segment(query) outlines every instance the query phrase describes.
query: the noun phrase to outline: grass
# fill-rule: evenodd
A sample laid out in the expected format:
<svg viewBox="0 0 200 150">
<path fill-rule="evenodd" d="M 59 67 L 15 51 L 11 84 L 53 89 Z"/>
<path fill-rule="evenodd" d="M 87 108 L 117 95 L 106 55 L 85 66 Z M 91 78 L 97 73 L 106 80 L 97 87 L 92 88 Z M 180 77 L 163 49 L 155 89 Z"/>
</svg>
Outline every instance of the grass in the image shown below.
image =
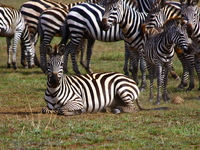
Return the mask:
<svg viewBox="0 0 200 150">
<path fill-rule="evenodd" d="M 195 89 L 187 93 L 183 90 L 177 90 L 176 88 L 180 82 L 169 76 L 168 90 L 171 97 L 176 95 L 180 96 L 185 100 L 185 104 L 177 105 L 162 102 L 160 106 L 167 106 L 172 109 L 164 111 L 140 111 L 134 114 L 120 114 L 116 115 L 109 113 L 100 113 L 86 114 L 68 117 L 62 116 L 43 114 L 40 113 L 42 107 L 46 105 L 43 99 L 44 93 L 46 86 L 46 75 L 42 73 L 41 69 L 36 67 L 32 69 L 23 69 L 20 63 L 20 50 L 18 46 L 18 58 L 17 58 L 19 70 L 8 69 L 6 66 L 7 59 L 5 38 L 0 38 L 0 50 L 1 54 L 0 61 L 0 135 L 0 149 L 4 150 L 11 149 L 28 149 L 32 150 L 41 149 L 75 149 L 80 150 L 84 149 L 91 150 L 103 150 L 107 149 L 112 150 L 123 149 L 121 150 L 142 149 L 148 150 L 157 149 L 161 150 L 170 149 L 200 149 L 199 143 L 200 135 L 199 128 L 200 130 L 200 101 L 195 99 L 200 95 L 197 89 L 198 81 L 195 73 Z M 113 71 L 124 72 L 122 71 L 124 60 L 124 42 L 119 42 L 110 43 L 96 42 L 95 44 L 91 63 L 91 67 L 94 72 Z M 156 106 L 147 101 L 149 92 L 149 84 L 147 90 L 141 93 L 140 98 L 141 104 L 146 108 L 152 108 Z M 181 76 L 182 70 L 180 61 L 175 56 L 174 63 L 174 67 L 176 72 Z M 13 1 L 9 0 L 5 3 L 12 4 L 19 8 L 23 1 Z M 70 74 L 75 74 L 72 70 L 71 63 L 69 63 L 69 70 Z M 60 39 L 55 37 L 52 45 L 58 43 Z M 86 72 L 79 64 L 80 71 L 85 74 Z M 38 53 L 39 44 L 37 44 Z"/>
</svg>

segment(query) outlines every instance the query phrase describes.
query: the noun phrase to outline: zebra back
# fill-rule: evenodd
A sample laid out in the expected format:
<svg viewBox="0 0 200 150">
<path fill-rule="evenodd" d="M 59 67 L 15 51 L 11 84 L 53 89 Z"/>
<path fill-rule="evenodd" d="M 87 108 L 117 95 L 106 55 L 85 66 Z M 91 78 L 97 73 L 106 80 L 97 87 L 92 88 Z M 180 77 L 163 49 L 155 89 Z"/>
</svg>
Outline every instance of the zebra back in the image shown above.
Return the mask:
<svg viewBox="0 0 200 150">
<path fill-rule="evenodd" d="M 22 7 L 21 5 L 20 10 L 23 15 L 27 21 L 27 22 L 29 26 L 29 30 L 31 34 L 31 37 L 34 37 L 37 32 L 37 30 L 38 20 L 41 13 L 46 9 L 52 7 L 56 7 L 65 9 L 69 10 L 71 8 L 75 5 L 82 3 L 84 2 L 77 2 L 66 4 L 59 2 L 57 2 L 49 0 L 31 0 L 22 4 Z M 91 0 L 94 2 L 96 2 L 96 0 Z"/>
</svg>

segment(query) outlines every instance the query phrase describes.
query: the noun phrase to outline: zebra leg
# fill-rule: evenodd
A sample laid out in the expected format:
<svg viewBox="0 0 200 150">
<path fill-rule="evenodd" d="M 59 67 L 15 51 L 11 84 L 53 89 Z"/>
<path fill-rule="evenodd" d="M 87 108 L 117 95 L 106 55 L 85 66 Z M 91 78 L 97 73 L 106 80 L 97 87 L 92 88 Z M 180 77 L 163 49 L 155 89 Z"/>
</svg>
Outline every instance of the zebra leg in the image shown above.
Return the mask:
<svg viewBox="0 0 200 150">
<path fill-rule="evenodd" d="M 21 65 L 25 68 L 27 69 L 28 67 L 26 62 L 26 58 L 25 49 L 26 49 L 25 44 L 23 40 L 21 40 Z"/>
<path fill-rule="evenodd" d="M 12 64 L 15 70 L 16 68 L 17 70 L 16 60 L 17 46 L 20 39 L 23 31 L 19 30 L 17 30 L 14 35 L 13 42 L 12 53 L 13 51 L 12 60 Z"/>
<path fill-rule="evenodd" d="M 11 66 L 11 55 L 12 49 L 11 42 L 11 38 L 7 37 L 6 36 L 7 48 L 7 68 L 10 68 Z"/>
<path fill-rule="evenodd" d="M 189 59 L 187 59 L 188 61 L 187 60 L 188 64 L 188 68 L 189 72 L 190 82 L 189 86 L 186 91 L 186 92 L 191 91 L 194 87 L 194 77 L 195 63 L 195 57 L 192 53 L 191 55 L 189 54 L 188 53 L 187 57 L 192 57 Z"/>
<path fill-rule="evenodd" d="M 142 50 L 139 50 L 140 65 L 141 75 L 142 73 L 141 77 L 142 76 L 141 86 L 140 87 L 140 91 L 144 91 L 146 87 L 146 61 L 144 59 L 144 54 L 143 56 Z"/>
<path fill-rule="evenodd" d="M 79 75 L 81 74 L 78 68 L 76 57 L 76 53 L 78 46 L 78 45 L 73 44 L 71 40 L 67 45 L 64 59 L 64 67 L 63 65 L 65 73 L 67 72 L 67 64 L 69 52 L 71 55 L 71 59 L 73 67 L 73 71 L 78 75 Z"/>
<path fill-rule="evenodd" d="M 48 106 L 44 107 L 43 107 L 41 112 L 44 114 L 55 114 L 58 113 L 54 110 L 50 110 L 48 107 Z"/>
<path fill-rule="evenodd" d="M 139 84 L 138 75 L 138 66 L 139 58 L 139 54 L 137 50 L 130 50 L 130 56 L 131 62 L 130 60 L 131 64 L 130 62 L 130 68 L 129 69 L 132 74 L 133 80 L 138 84 Z"/>
<path fill-rule="evenodd" d="M 200 91 L 200 56 L 196 55 L 195 56 L 195 69 L 197 73 L 198 77 L 199 83 L 198 91 Z"/>
<path fill-rule="evenodd" d="M 177 56 L 181 62 L 183 67 L 183 72 L 181 80 L 181 82 L 178 86 L 177 88 L 180 89 L 182 89 L 188 85 L 187 83 L 188 81 L 188 76 L 189 72 L 188 69 L 188 65 L 189 61 L 188 63 L 186 56 L 185 58 L 185 55 L 182 51 L 182 49 L 180 53 L 179 50 L 180 49 L 174 49 L 177 51 L 175 51 L 177 54 Z"/>
<path fill-rule="evenodd" d="M 136 106 L 132 103 L 133 104 L 127 104 L 124 106 L 119 106 L 115 107 L 118 109 L 113 109 L 113 113 L 117 114 L 118 113 L 122 112 L 127 113 L 134 113 L 138 111 Z"/>
<path fill-rule="evenodd" d="M 128 45 L 125 43 L 125 59 L 124 66 L 123 70 L 125 75 L 128 76 L 129 76 L 128 67 L 128 62 L 130 57 L 130 53 Z"/>
<path fill-rule="evenodd" d="M 172 64 L 169 65 L 171 66 L 167 66 L 164 68 L 163 75 L 163 79 L 161 80 L 163 80 L 162 84 L 163 82 L 162 88 L 163 86 L 163 92 L 162 97 L 165 102 L 171 101 L 170 100 L 170 98 L 167 92 L 167 88 L 168 74 L 169 70 L 172 68 Z"/>
<path fill-rule="evenodd" d="M 39 36 L 37 32 L 34 37 L 31 39 L 31 43 L 34 45 L 35 53 L 34 62 L 36 66 L 40 67 L 40 62 L 36 54 L 36 45 L 38 41 L 38 36 Z"/>
<path fill-rule="evenodd" d="M 75 100 L 76 102 L 73 101 L 67 102 L 67 104 L 58 109 L 58 115 L 63 115 L 68 116 L 81 114 L 86 112 L 87 111 L 83 108 L 83 104 L 80 100 L 79 102 Z"/>
<path fill-rule="evenodd" d="M 94 45 L 95 39 L 91 37 L 89 38 L 88 38 L 87 53 L 86 60 L 86 64 L 85 68 L 87 72 L 88 73 L 92 73 L 93 72 L 90 68 L 90 62 L 92 54 L 92 50 Z"/>
<path fill-rule="evenodd" d="M 77 55 L 76 53 L 77 57 L 81 51 L 80 61 L 80 64 L 85 68 L 84 56 L 85 48 L 85 39 L 82 39 L 77 49 Z"/>
<path fill-rule="evenodd" d="M 152 66 L 150 63 L 147 68 L 148 68 L 149 76 L 150 84 L 150 88 L 149 97 L 148 101 L 151 102 L 153 101 L 153 83 L 155 74 L 154 70 L 155 72 L 155 66 Z"/>
<path fill-rule="evenodd" d="M 160 105 L 161 93 L 161 87 L 163 83 L 162 68 L 163 67 L 159 64 L 155 64 L 158 66 L 156 66 L 157 76 L 157 101 L 155 103 L 156 105 Z"/>
<path fill-rule="evenodd" d="M 47 71 L 47 64 L 46 51 L 45 45 L 42 41 L 41 43 L 40 48 L 40 64 L 41 62 L 40 66 L 43 72 L 46 73 Z"/>
</svg>

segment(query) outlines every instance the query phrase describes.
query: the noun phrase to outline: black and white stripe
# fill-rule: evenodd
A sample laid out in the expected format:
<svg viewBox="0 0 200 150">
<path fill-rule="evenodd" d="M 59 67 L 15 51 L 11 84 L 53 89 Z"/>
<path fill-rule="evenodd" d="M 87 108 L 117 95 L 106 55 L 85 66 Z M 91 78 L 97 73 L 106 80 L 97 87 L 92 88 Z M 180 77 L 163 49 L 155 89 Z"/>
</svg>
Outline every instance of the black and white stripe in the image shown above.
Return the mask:
<svg viewBox="0 0 200 150">
<path fill-rule="evenodd" d="M 179 17 L 183 16 L 189 18 L 194 18 L 193 16 L 187 17 L 187 15 L 182 11 L 187 8 L 188 8 L 188 6 L 181 4 L 177 2 L 167 2 L 165 5 L 165 7 L 161 9 L 160 10 L 158 13 L 152 14 L 148 16 L 149 21 L 146 21 L 146 28 L 149 29 L 158 27 L 162 27 L 165 21 L 172 17 Z M 182 89 L 188 85 L 187 83 L 188 81 L 188 75 L 190 78 L 190 83 L 188 88 L 187 89 L 188 92 L 194 88 L 194 55 L 192 54 L 185 54 L 177 47 L 175 47 L 175 51 L 178 57 L 182 64 L 183 68 L 183 72 L 181 82 L 178 87 L 178 89 Z M 191 25 L 189 25 L 193 21 L 188 21 L 188 32 L 190 29 L 190 35 L 193 33 Z"/>
<path fill-rule="evenodd" d="M 51 47 L 47 48 L 50 58 L 48 61 L 48 68 L 47 87 L 44 98 L 47 103 L 47 107 L 42 108 L 42 113 L 50 113 L 55 112 L 59 114 L 72 115 L 79 114 L 83 112 L 92 112 L 105 111 L 109 107 L 112 109 L 118 109 L 118 112 L 135 112 L 135 107 L 133 101 L 137 99 L 140 93 L 140 91 L 135 81 L 124 75 L 120 73 L 111 72 L 103 73 L 95 73 L 83 75 L 71 76 L 67 76 L 63 74 L 63 54 L 66 48 L 61 44 L 59 48 L 55 47 L 55 51 L 51 53 Z"/>
<path fill-rule="evenodd" d="M 116 41 L 123 40 L 124 37 L 120 28 L 118 25 L 115 26 L 108 31 L 103 31 L 100 26 L 102 17 L 104 12 L 104 8 L 99 5 L 95 4 L 84 3 L 73 7 L 69 12 L 66 18 L 63 28 L 63 35 L 61 43 L 65 44 L 69 38 L 70 36 L 70 41 L 67 46 L 67 50 L 71 53 L 72 57 L 73 69 L 74 70 L 76 74 L 80 74 L 76 60 L 75 56 L 76 52 L 77 49 L 81 40 L 86 38 L 88 42 L 87 49 L 87 58 L 85 68 L 87 72 L 91 72 L 90 67 L 90 60 L 92 53 L 92 48 L 94 44 L 95 40 L 97 40 L 105 42 L 112 42 Z M 67 63 L 68 53 L 66 53 L 65 60 L 66 58 L 65 62 Z M 64 69 L 66 73 L 67 71 L 67 64 L 65 64 L 65 68 Z M 128 51 L 126 47 L 125 49 L 127 51 Z M 131 8 L 134 9 L 134 6 Z"/>
<path fill-rule="evenodd" d="M 31 39 L 31 41 L 34 45 L 35 46 L 38 40 L 38 25 L 39 17 L 43 11 L 47 9 L 48 8 L 54 7 L 58 8 L 62 8 L 68 10 L 75 5 L 76 5 L 83 2 L 77 2 L 66 4 L 60 3 L 62 2 L 57 2 L 49 0 L 31 0 L 22 4 L 21 8 L 20 6 L 20 11 L 24 17 L 27 21 L 28 27 L 30 33 Z M 46 67 L 43 62 L 44 60 L 46 65 L 45 57 L 43 61 L 43 59 L 44 55 L 42 50 L 41 67 L 44 72 L 46 71 L 43 66 L 45 66 Z M 93 0 L 93 2 L 96 2 L 96 0 Z"/>
<path fill-rule="evenodd" d="M 198 1 L 189 0 L 186 2 L 181 0 L 181 11 L 182 15 L 186 17 L 190 26 L 192 29 L 191 37 L 192 43 L 193 52 L 190 55 L 189 54 L 191 63 L 189 67 L 190 67 L 190 78 L 192 78 L 192 81 L 187 89 L 188 92 L 194 88 L 194 69 L 196 70 L 198 77 L 199 81 L 199 85 L 198 90 L 200 90 L 200 64 L 199 66 L 200 60 L 200 35 L 200 26 L 199 22 L 200 18 L 200 7 L 197 5 Z"/>
<path fill-rule="evenodd" d="M 133 58 L 131 59 L 133 67 L 133 72 L 134 76 L 133 78 L 138 84 L 138 67 L 140 63 L 140 68 L 142 75 L 141 84 L 140 86 L 142 91 L 146 86 L 146 62 L 144 61 L 142 52 L 143 50 L 143 45 L 141 27 L 144 22 L 145 18 L 146 20 L 147 13 L 143 12 L 139 12 L 135 10 L 132 9 L 131 6 L 126 4 L 123 0 L 119 0 L 115 1 L 107 0 L 105 4 L 105 13 L 102 20 L 102 25 L 104 30 L 108 30 L 111 27 L 117 23 L 120 27 L 122 31 L 124 36 L 124 40 L 129 47 L 130 50 L 133 54 Z M 129 1 L 132 2 L 131 0 Z"/>
<path fill-rule="evenodd" d="M 144 34 L 146 35 L 144 39 L 144 50 L 145 58 L 147 63 L 147 67 L 149 71 L 150 85 L 150 91 L 149 100 L 152 101 L 153 97 L 153 81 L 155 77 L 155 72 L 156 70 L 157 84 L 157 99 L 156 104 L 160 104 L 161 94 L 161 86 L 163 90 L 162 95 L 164 101 L 169 101 L 170 99 L 166 89 L 168 77 L 168 72 L 171 67 L 172 63 L 172 59 L 174 56 L 174 45 L 176 45 L 182 49 L 182 50 L 187 52 L 188 50 L 188 39 L 185 27 L 181 26 L 181 24 L 185 24 L 184 23 L 181 18 L 179 18 L 175 17 L 168 20 L 166 22 L 163 26 L 163 31 L 158 32 L 151 35 L 145 28 L 145 24 L 143 27 Z"/>
<path fill-rule="evenodd" d="M 28 67 L 31 68 L 34 66 L 34 60 L 35 52 L 34 47 L 31 43 L 30 41 L 30 37 L 28 29 L 28 25 L 27 25 L 25 20 L 21 13 L 16 9 L 12 7 L 0 4 L 0 36 L 6 37 L 7 43 L 8 62 L 7 63 L 7 64 L 9 68 L 12 62 L 14 69 L 17 69 L 16 61 L 16 57 L 17 47 L 19 41 L 21 38 L 22 44 L 22 56 L 25 56 L 27 59 L 28 63 Z M 23 59 L 21 63 L 25 68 L 26 64 L 24 60 Z M 12 59 L 11 57 L 11 53 L 13 53 L 12 55 Z"/>
</svg>

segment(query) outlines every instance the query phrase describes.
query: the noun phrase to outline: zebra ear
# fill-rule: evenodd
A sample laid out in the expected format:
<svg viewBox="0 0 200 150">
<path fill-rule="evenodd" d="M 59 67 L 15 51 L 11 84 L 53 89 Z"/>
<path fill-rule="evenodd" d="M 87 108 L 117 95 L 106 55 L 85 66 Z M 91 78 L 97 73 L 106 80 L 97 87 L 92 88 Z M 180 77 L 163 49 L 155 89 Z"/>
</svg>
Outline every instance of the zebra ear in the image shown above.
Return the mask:
<svg viewBox="0 0 200 150">
<path fill-rule="evenodd" d="M 64 54 L 66 50 L 66 46 L 64 44 L 60 44 L 62 45 L 59 45 L 59 48 L 58 52 L 60 55 L 64 55 Z"/>
<path fill-rule="evenodd" d="M 50 56 L 52 55 L 53 51 L 52 52 L 52 47 L 49 43 L 48 45 L 45 45 L 46 53 L 47 54 Z"/>
</svg>

